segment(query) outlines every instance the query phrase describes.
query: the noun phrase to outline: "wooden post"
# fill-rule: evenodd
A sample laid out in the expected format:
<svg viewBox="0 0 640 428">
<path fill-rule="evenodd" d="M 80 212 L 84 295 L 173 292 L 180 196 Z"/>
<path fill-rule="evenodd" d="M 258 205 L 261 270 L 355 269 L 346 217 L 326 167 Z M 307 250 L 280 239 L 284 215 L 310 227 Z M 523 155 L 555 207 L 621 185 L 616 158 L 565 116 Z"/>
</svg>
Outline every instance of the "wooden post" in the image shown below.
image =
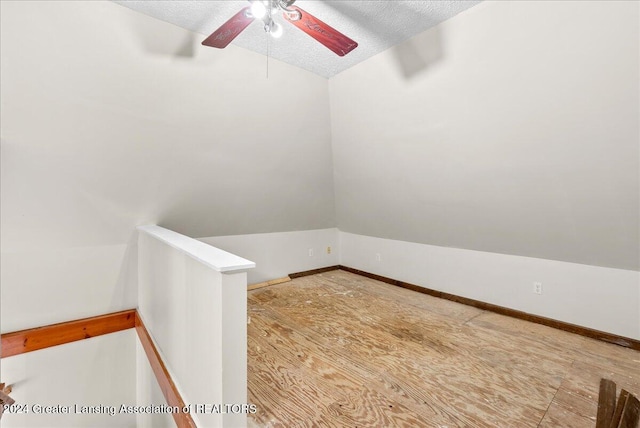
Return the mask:
<svg viewBox="0 0 640 428">
<path fill-rule="evenodd" d="M 597 415 L 596 424 L 596 428 L 609 428 L 616 406 L 616 385 L 613 381 L 606 379 L 601 379 L 600 384 Z"/>
<path fill-rule="evenodd" d="M 640 420 L 640 401 L 633 394 L 628 394 L 620 420 L 616 428 L 638 428 Z"/>
<path fill-rule="evenodd" d="M 618 428 L 624 411 L 629 394 L 626 390 L 622 389 L 620 393 L 614 413 L 610 424 L 610 428 Z"/>
</svg>

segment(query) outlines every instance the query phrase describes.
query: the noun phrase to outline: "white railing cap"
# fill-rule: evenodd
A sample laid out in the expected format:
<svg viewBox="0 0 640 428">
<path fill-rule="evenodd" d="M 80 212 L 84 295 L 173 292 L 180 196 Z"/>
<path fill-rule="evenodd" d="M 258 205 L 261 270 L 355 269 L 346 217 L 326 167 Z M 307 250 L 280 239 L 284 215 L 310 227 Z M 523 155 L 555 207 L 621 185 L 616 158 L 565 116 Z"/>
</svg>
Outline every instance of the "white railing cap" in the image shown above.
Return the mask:
<svg viewBox="0 0 640 428">
<path fill-rule="evenodd" d="M 156 225 L 146 225 L 142 226 L 138 226 L 137 230 L 148 234 L 219 272 L 227 272 L 238 271 L 255 268 L 255 263 L 195 239 L 161 227 Z"/>
</svg>

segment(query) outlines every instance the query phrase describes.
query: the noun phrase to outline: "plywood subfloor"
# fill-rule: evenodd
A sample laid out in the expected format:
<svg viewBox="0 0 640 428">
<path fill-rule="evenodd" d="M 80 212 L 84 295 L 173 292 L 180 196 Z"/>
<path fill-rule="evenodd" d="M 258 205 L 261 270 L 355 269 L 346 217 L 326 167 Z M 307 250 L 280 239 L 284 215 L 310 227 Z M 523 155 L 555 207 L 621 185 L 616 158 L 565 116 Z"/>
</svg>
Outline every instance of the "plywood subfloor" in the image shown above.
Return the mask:
<svg viewBox="0 0 640 428">
<path fill-rule="evenodd" d="M 640 397 L 640 353 L 635 351 L 403 289 L 343 271 L 332 271 L 249 292 L 248 367 L 249 402 L 257 405 L 258 413 L 250 417 L 252 424 L 264 427 L 551 427 L 591 428 L 595 426 L 600 377 L 608 378 Z"/>
</svg>

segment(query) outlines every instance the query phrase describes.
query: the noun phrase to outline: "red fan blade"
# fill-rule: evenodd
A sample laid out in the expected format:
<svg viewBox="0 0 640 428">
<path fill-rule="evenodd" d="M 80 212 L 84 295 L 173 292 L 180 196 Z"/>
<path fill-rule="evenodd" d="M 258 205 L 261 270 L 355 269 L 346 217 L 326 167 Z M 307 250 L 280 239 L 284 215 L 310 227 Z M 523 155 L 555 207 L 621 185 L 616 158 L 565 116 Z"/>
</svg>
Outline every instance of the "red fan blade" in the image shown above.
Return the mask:
<svg viewBox="0 0 640 428">
<path fill-rule="evenodd" d="M 254 19 L 249 13 L 250 7 L 245 7 L 225 23 L 202 42 L 202 45 L 223 49 L 242 32 Z"/>
<path fill-rule="evenodd" d="M 295 6 L 291 6 L 288 10 L 294 10 L 300 12 L 300 19 L 294 20 L 286 11 L 283 15 L 286 19 L 338 55 L 343 56 L 350 52 L 358 46 L 357 42 L 349 38 L 315 17 Z"/>
</svg>

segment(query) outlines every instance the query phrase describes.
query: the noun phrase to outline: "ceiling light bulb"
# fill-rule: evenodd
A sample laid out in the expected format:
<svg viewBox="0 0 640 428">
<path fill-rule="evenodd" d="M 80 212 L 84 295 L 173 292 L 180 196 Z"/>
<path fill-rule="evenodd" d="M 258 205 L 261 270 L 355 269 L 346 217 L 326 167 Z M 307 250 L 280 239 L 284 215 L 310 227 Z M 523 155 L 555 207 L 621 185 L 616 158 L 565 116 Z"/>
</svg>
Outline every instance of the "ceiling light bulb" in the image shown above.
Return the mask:
<svg viewBox="0 0 640 428">
<path fill-rule="evenodd" d="M 252 3 L 251 8 L 251 13 L 253 17 L 257 19 L 261 19 L 265 16 L 267 11 L 265 5 L 259 0 L 257 0 Z"/>
<path fill-rule="evenodd" d="M 271 36 L 275 38 L 279 38 L 282 36 L 283 32 L 283 27 L 279 24 L 274 22 L 271 26 L 270 31 Z"/>
</svg>

